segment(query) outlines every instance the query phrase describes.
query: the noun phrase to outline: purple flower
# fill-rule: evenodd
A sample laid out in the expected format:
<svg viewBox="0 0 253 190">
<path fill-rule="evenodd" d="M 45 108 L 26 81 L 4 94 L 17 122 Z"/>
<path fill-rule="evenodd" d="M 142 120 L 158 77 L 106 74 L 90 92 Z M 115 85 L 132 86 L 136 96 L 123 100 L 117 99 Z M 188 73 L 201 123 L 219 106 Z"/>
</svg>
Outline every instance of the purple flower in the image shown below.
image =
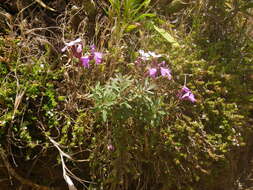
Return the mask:
<svg viewBox="0 0 253 190">
<path fill-rule="evenodd" d="M 91 48 L 90 51 L 90 55 L 91 53 L 90 59 L 94 59 L 96 64 L 100 64 L 102 61 L 103 54 L 101 52 L 97 52 L 95 51 L 96 47 L 95 45 L 91 45 L 90 48 Z"/>
<path fill-rule="evenodd" d="M 169 69 L 165 67 L 160 67 L 161 74 L 163 77 L 167 77 L 170 81 L 171 79 L 172 78 L 170 69 Z"/>
<path fill-rule="evenodd" d="M 172 79 L 171 70 L 169 68 L 165 67 L 165 63 L 166 65 L 165 61 L 163 61 L 160 63 L 159 64 L 155 61 L 152 62 L 152 67 L 148 69 L 149 75 L 150 77 L 154 78 L 158 76 L 159 75 L 160 75 L 169 79 L 170 80 Z"/>
<path fill-rule="evenodd" d="M 185 86 L 184 85 L 179 94 L 179 98 L 182 100 L 188 100 L 192 102 L 192 103 L 196 102 L 196 100 L 193 93 L 192 93 L 190 89 Z"/>
<path fill-rule="evenodd" d="M 163 61 L 157 65 L 160 67 L 163 67 L 167 64 L 165 63 L 167 62 Z"/>
<path fill-rule="evenodd" d="M 153 78 L 155 78 L 157 74 L 157 68 L 149 68 L 149 76 Z"/>
<path fill-rule="evenodd" d="M 90 67 L 89 62 L 90 62 L 90 58 L 88 56 L 84 56 L 80 58 L 80 60 L 82 64 L 85 68 L 89 68 Z"/>
<path fill-rule="evenodd" d="M 80 60 L 82 64 L 85 68 L 89 68 L 90 66 L 89 62 L 93 60 L 95 61 L 95 64 L 100 64 L 102 61 L 103 53 L 99 52 L 97 52 L 95 51 L 96 47 L 97 46 L 94 45 L 90 46 L 90 55 L 88 56 L 89 55 L 81 57 Z"/>
<path fill-rule="evenodd" d="M 96 64 L 100 64 L 102 61 L 102 57 L 104 55 L 100 52 L 94 52 L 94 59 Z"/>
<path fill-rule="evenodd" d="M 80 62 L 85 68 L 89 68 L 90 66 L 90 61 L 94 60 L 95 64 L 100 64 L 102 61 L 103 53 L 95 51 L 96 47 L 95 45 L 90 46 L 90 52 L 87 54 L 83 56 L 83 46 L 80 38 L 77 39 L 68 43 L 65 43 L 65 47 L 63 49 L 62 47 L 62 52 L 64 52 L 68 49 L 70 49 L 72 51 L 72 55 L 80 60 Z"/>
<path fill-rule="evenodd" d="M 92 54 L 96 53 L 95 52 L 96 46 L 95 45 L 91 45 L 90 48 L 91 55 Z"/>
<path fill-rule="evenodd" d="M 190 89 L 188 87 L 184 86 L 183 86 L 181 90 L 184 94 L 185 93 L 190 92 Z"/>
</svg>

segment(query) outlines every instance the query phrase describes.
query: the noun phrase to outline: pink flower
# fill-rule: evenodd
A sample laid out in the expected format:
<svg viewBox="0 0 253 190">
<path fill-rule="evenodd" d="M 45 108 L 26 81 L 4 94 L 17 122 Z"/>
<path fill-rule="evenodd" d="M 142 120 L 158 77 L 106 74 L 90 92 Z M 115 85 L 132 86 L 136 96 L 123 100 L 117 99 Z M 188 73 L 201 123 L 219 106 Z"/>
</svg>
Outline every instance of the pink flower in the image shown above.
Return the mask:
<svg viewBox="0 0 253 190">
<path fill-rule="evenodd" d="M 104 55 L 100 52 L 94 52 L 94 59 L 96 64 L 100 64 L 102 61 L 102 57 Z"/>
<path fill-rule="evenodd" d="M 161 74 L 163 77 L 167 77 L 170 81 L 171 79 L 172 78 L 170 69 L 169 69 L 165 67 L 160 67 Z"/>
<path fill-rule="evenodd" d="M 193 93 L 192 93 L 190 89 L 185 86 L 184 85 L 179 94 L 179 98 L 182 100 L 188 100 L 192 102 L 192 103 L 196 102 L 196 100 Z"/>
<path fill-rule="evenodd" d="M 73 56 L 79 59 L 81 64 L 86 68 L 89 68 L 90 66 L 90 61 L 94 60 L 95 62 L 95 64 L 100 64 L 102 61 L 103 53 L 99 52 L 96 52 L 95 49 L 96 49 L 95 45 L 92 45 L 90 48 L 90 52 L 83 56 L 83 46 L 80 38 L 77 39 L 68 43 L 65 43 L 65 47 L 63 49 L 62 47 L 62 52 L 64 52 L 68 49 L 70 49 L 72 53 Z"/>
<path fill-rule="evenodd" d="M 91 55 L 92 54 L 96 53 L 95 52 L 96 46 L 95 45 L 91 45 L 90 48 Z"/>
<path fill-rule="evenodd" d="M 100 64 L 102 61 L 103 53 L 99 52 L 96 52 L 95 49 L 96 48 L 95 45 L 93 45 L 89 48 L 91 48 L 90 51 L 89 55 L 88 55 L 81 57 L 80 56 L 80 61 L 85 68 L 89 68 L 90 66 L 89 62 L 93 60 L 95 61 L 95 64 Z"/>
<path fill-rule="evenodd" d="M 153 78 L 155 78 L 157 75 L 157 68 L 149 68 L 149 76 Z"/>
<path fill-rule="evenodd" d="M 166 65 L 165 61 L 163 61 L 160 63 L 159 64 L 155 61 L 152 62 L 153 67 L 152 67 L 148 69 L 149 75 L 150 77 L 155 78 L 160 75 L 169 79 L 170 81 L 172 77 L 171 73 L 171 70 L 169 68 L 165 67 L 165 63 Z"/>
<path fill-rule="evenodd" d="M 90 62 L 90 58 L 88 56 L 84 56 L 80 58 L 80 60 L 82 64 L 85 68 L 89 68 L 90 67 L 89 62 Z"/>
<path fill-rule="evenodd" d="M 96 50 L 96 46 L 94 45 L 92 45 L 90 51 L 91 57 L 90 55 L 90 60 L 93 59 L 95 60 L 95 64 L 100 64 L 102 61 L 103 53 L 94 51 Z"/>
</svg>

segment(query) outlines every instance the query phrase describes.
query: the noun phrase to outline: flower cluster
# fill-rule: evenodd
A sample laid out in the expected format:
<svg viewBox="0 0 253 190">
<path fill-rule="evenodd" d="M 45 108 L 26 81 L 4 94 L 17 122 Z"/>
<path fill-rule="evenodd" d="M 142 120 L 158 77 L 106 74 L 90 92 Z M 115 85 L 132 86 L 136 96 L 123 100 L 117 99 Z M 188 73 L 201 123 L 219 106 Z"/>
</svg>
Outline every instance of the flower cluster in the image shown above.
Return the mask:
<svg viewBox="0 0 253 190">
<path fill-rule="evenodd" d="M 139 65 L 143 62 L 150 61 L 151 59 L 151 65 L 153 65 L 148 68 L 148 75 L 153 78 L 159 77 L 160 76 L 165 77 L 169 80 L 173 79 L 172 78 L 171 71 L 170 69 L 166 67 L 166 65 L 165 61 L 163 61 L 160 63 L 158 63 L 158 58 L 162 57 L 161 53 L 160 55 L 150 51 L 146 52 L 142 51 L 144 50 L 139 50 L 138 52 L 140 55 L 135 62 L 137 66 L 138 65 Z M 178 95 L 179 99 L 184 100 L 188 100 L 192 102 L 192 103 L 196 102 L 196 100 L 193 93 L 192 94 L 191 90 L 184 85 Z"/>
<path fill-rule="evenodd" d="M 70 49 L 74 57 L 78 58 L 83 66 L 86 68 L 89 68 L 90 66 L 90 61 L 94 60 L 95 64 L 100 64 L 102 61 L 103 54 L 101 52 L 97 52 L 96 49 L 95 45 L 92 45 L 90 48 L 90 52 L 84 55 L 82 54 L 83 50 L 83 46 L 80 38 L 77 39 L 68 43 L 65 43 L 65 47 L 63 49 L 62 47 L 62 52 L 64 52 L 68 49 Z"/>
<path fill-rule="evenodd" d="M 153 67 L 151 67 L 148 69 L 149 73 L 149 76 L 153 78 L 155 78 L 161 74 L 161 76 L 168 78 L 170 80 L 172 79 L 171 70 L 165 66 L 165 61 L 162 62 L 158 64 L 157 62 L 153 62 Z"/>
<path fill-rule="evenodd" d="M 161 54 L 157 54 L 153 52 L 150 51 L 146 52 L 142 51 L 144 50 L 139 50 L 140 57 L 137 58 L 136 63 L 138 65 L 140 65 L 141 62 L 143 62 L 151 60 L 151 62 L 152 66 L 148 68 L 148 74 L 150 77 L 155 78 L 161 75 L 162 76 L 168 78 L 170 81 L 172 78 L 171 71 L 170 69 L 166 67 L 166 65 L 165 61 L 163 61 L 160 63 L 158 63 L 157 59 L 163 56 Z"/>
<path fill-rule="evenodd" d="M 181 100 L 188 100 L 192 102 L 192 103 L 196 102 L 196 100 L 193 93 L 192 93 L 190 89 L 185 86 L 184 85 L 179 93 L 179 95 L 178 95 Z"/>
<path fill-rule="evenodd" d="M 95 62 L 95 64 L 100 64 L 102 61 L 103 54 L 101 52 L 97 52 L 95 51 L 96 47 L 93 45 L 92 44 L 89 54 L 81 57 L 80 60 L 82 64 L 85 68 L 89 68 L 90 66 L 90 61 L 94 60 Z"/>
</svg>

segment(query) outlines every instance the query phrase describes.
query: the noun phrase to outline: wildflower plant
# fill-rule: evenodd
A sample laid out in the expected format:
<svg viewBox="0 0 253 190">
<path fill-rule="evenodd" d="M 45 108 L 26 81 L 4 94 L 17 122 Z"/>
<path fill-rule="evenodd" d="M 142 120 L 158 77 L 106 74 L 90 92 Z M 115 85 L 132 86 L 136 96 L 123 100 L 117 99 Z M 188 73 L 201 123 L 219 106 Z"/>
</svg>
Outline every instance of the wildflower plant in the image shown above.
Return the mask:
<svg viewBox="0 0 253 190">
<path fill-rule="evenodd" d="M 179 94 L 179 98 L 182 100 L 188 100 L 192 102 L 192 103 L 196 102 L 195 96 L 194 95 L 188 87 L 184 86 L 183 86 Z"/>
<path fill-rule="evenodd" d="M 252 86 L 251 80 L 252 60 L 252 43 L 241 29 L 245 24 L 247 19 L 242 14 L 246 1 L 231 1 L 206 0 L 184 5 L 183 11 L 170 16 L 163 15 L 150 23 L 147 18 L 155 16 L 149 11 L 160 12 L 155 7 L 159 6 L 160 2 L 133 0 L 111 0 L 107 1 L 73 1 L 67 7 L 63 17 L 59 17 L 61 33 L 53 32 L 57 37 L 53 43 L 46 42 L 50 33 L 30 28 L 30 23 L 15 24 L 15 28 L 20 26 L 20 31 L 7 37 L 0 37 L 0 156 L 4 161 L 0 171 L 6 179 L 13 175 L 10 188 L 16 188 L 15 184 L 22 184 L 23 189 L 66 189 L 62 174 L 62 168 L 65 179 L 72 189 L 83 189 L 83 183 L 86 189 L 123 190 L 135 190 L 164 189 L 168 190 L 193 189 L 234 189 L 235 179 L 242 178 L 235 173 L 240 170 L 240 160 L 244 160 L 243 137 L 251 138 L 250 125 L 252 121 Z M 90 42 L 95 40 L 99 47 L 107 48 L 109 53 L 105 54 L 93 45 L 88 47 L 84 46 L 81 38 L 65 43 L 62 47 L 62 53 L 68 53 L 69 60 L 76 64 L 68 64 L 59 57 L 57 50 L 59 35 L 73 36 L 73 32 L 77 35 L 81 35 Z M 22 10 L 15 19 L 9 19 L 4 24 L 11 24 L 12 20 L 16 22 L 23 13 L 28 20 L 33 20 L 28 15 L 35 14 L 34 7 L 41 5 L 36 3 Z M 33 165 L 34 170 L 27 171 L 21 164 Z M 46 173 L 57 173 L 46 177 L 41 182 L 41 172 Z M 32 172 L 34 177 L 23 178 L 21 174 Z M 72 177 L 79 181 L 81 185 L 73 186 Z M 61 157 L 62 167 L 58 167 L 57 158 Z M 183 81 L 183 76 L 190 75 L 188 82 Z M 136 47 L 145 47 L 146 50 L 136 51 Z M 49 26 L 45 31 L 52 31 L 56 28 Z M 64 187 L 53 187 L 53 184 L 63 184 Z M 94 29 L 95 35 L 89 33 L 90 28 Z M 47 4 L 54 5 L 54 1 L 47 1 Z M 174 21 L 169 21 L 175 16 L 179 18 Z M 41 162 L 46 163 L 46 167 L 41 167 Z M 240 17 L 244 21 L 239 26 Z M 33 179 L 42 185 L 34 184 Z M 34 19 L 38 22 L 45 19 Z M 238 19 L 237 11 L 241 12 Z M 215 17 L 218 22 L 212 22 Z M 185 19 L 186 14 L 190 19 Z"/>
<path fill-rule="evenodd" d="M 90 48 L 90 50 L 83 55 L 83 47 L 82 40 L 79 38 L 75 40 L 67 43 L 64 44 L 66 45 L 62 48 L 62 52 L 64 52 L 69 49 L 74 57 L 79 59 L 79 61 L 83 67 L 88 68 L 90 68 L 90 62 L 95 61 L 93 62 L 97 65 L 102 63 L 103 53 L 101 52 L 96 51 L 96 47 L 95 45 L 91 45 Z"/>
<path fill-rule="evenodd" d="M 171 70 L 166 66 L 166 62 L 165 61 L 161 61 L 159 64 L 159 58 L 163 57 L 163 55 L 154 53 L 156 52 L 147 51 L 146 53 L 144 50 L 139 50 L 138 52 L 140 55 L 135 62 L 136 64 L 136 66 L 140 66 L 143 64 L 149 65 L 147 67 L 148 73 L 147 75 L 152 78 L 156 78 L 160 76 L 161 76 L 170 80 L 172 79 Z M 194 95 L 189 88 L 184 85 L 178 95 L 179 99 L 182 100 L 187 100 L 192 102 L 193 103 L 197 102 Z M 186 83 L 186 79 L 185 77 L 185 81 Z"/>
<path fill-rule="evenodd" d="M 158 54 L 155 53 L 150 51 L 146 52 L 143 50 L 139 50 L 138 52 L 140 55 L 135 62 L 137 66 L 139 66 L 143 64 L 145 65 L 149 65 L 147 69 L 148 71 L 148 75 L 153 78 L 160 76 L 167 78 L 169 80 L 173 79 L 172 78 L 171 71 L 166 65 L 166 63 L 167 62 L 163 61 L 160 63 L 158 63 L 158 59 L 162 57 L 164 55 Z"/>
</svg>

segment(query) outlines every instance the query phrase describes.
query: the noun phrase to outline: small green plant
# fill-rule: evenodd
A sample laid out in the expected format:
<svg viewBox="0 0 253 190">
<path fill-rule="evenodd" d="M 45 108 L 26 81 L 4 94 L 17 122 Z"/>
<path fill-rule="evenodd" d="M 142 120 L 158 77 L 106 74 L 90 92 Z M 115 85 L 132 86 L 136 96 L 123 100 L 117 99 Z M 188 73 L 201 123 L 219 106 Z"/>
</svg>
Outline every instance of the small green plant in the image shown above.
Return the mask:
<svg viewBox="0 0 253 190">
<path fill-rule="evenodd" d="M 109 21 L 113 25 L 113 30 L 111 36 L 110 43 L 112 43 L 110 48 L 117 47 L 118 47 L 118 43 L 123 39 L 124 35 L 126 32 L 130 32 L 136 28 L 138 27 L 138 22 L 139 22 L 146 19 L 146 18 L 155 17 L 155 14 L 149 13 L 148 13 L 150 8 L 149 8 L 151 1 L 149 0 L 139 1 L 141 0 L 109 0 L 109 5 L 106 11 Z"/>
<path fill-rule="evenodd" d="M 98 83 L 92 90 L 91 98 L 94 100 L 94 106 L 92 110 L 96 113 L 100 115 L 103 122 L 107 122 L 109 121 L 116 125 L 123 125 L 124 122 L 131 120 L 136 119 L 144 125 L 158 125 L 159 120 L 161 120 L 161 114 L 164 113 L 160 110 L 162 105 L 162 99 L 154 99 L 155 96 L 153 90 L 154 86 L 149 84 L 149 79 L 145 79 L 144 84 L 138 83 L 133 79 L 129 76 L 125 77 L 119 75 L 115 77 L 117 78 L 112 78 L 110 82 L 103 87 Z"/>
</svg>

